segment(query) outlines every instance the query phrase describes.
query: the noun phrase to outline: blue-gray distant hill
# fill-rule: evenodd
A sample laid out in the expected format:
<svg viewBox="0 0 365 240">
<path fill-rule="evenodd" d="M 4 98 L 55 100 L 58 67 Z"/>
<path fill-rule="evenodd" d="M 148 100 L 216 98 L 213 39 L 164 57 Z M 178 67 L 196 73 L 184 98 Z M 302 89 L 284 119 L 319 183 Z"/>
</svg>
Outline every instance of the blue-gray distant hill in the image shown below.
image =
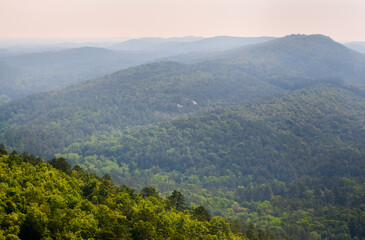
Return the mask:
<svg viewBox="0 0 365 240">
<path fill-rule="evenodd" d="M 198 56 L 203 56 L 202 53 L 207 51 L 211 52 L 220 51 L 233 48 L 244 45 L 270 40 L 272 38 L 248 38 L 220 37 L 204 39 L 199 37 L 185 37 L 181 38 L 149 38 L 135 39 L 114 45 L 113 50 L 109 49 L 93 47 L 82 47 L 67 49 L 63 49 L 69 47 L 78 46 L 78 44 L 67 43 L 56 45 L 45 45 L 43 51 L 40 45 L 32 51 L 38 50 L 39 52 L 21 54 L 21 46 L 18 54 L 10 53 L 16 51 L 14 46 L 10 52 L 6 49 L 1 49 L 0 54 L 0 83 L 2 87 L 0 90 L 0 95 L 5 99 L 12 99 L 22 97 L 36 92 L 58 89 L 90 79 L 96 78 L 129 67 L 153 61 L 159 59 L 165 59 L 174 55 L 185 54 L 193 52 Z M 0 100 L 1 103 L 6 100 Z"/>
<path fill-rule="evenodd" d="M 365 54 L 365 42 L 347 42 L 349 43 L 345 43 L 344 45 L 352 49 L 361 53 Z"/>
<path fill-rule="evenodd" d="M 326 36 L 320 35 L 292 35 L 277 39 L 250 47 L 245 47 L 228 51 L 215 57 L 212 61 L 217 61 L 223 64 L 233 65 L 238 67 L 245 68 L 247 72 L 254 71 L 262 78 L 277 84 L 292 84 L 295 78 L 314 78 L 337 77 L 347 81 L 361 83 L 365 83 L 365 55 L 361 54 L 350 49 Z"/>
<path fill-rule="evenodd" d="M 85 80 L 102 76 L 124 68 L 148 62 L 164 56 L 157 53 L 149 53 L 125 51 L 115 51 L 101 48 L 89 47 L 78 48 L 52 52 L 33 53 L 16 55 L 4 56 L 0 58 L 0 82 L 2 86 L 0 89 L 0 94 L 8 96 L 10 98 L 16 98 L 23 97 L 32 93 L 62 88 Z"/>
<path fill-rule="evenodd" d="M 185 43 L 197 41 L 198 41 L 205 38 L 201 37 L 187 36 L 189 37 L 184 37 L 162 38 L 145 38 L 131 39 L 120 43 L 116 43 L 110 46 L 110 48 L 117 50 L 136 51 L 147 51 L 152 49 L 155 48 L 161 44 L 172 43 Z"/>
<path fill-rule="evenodd" d="M 171 38 L 167 39 L 159 38 L 151 38 L 133 39 L 113 46 L 113 49 L 121 50 L 146 51 L 159 51 L 168 53 L 176 55 L 177 54 L 185 54 L 195 52 L 211 52 L 222 51 L 247 45 L 260 43 L 268 41 L 274 39 L 273 37 L 243 37 L 221 36 L 209 38 L 188 38 L 188 40 L 179 38 Z"/>
</svg>

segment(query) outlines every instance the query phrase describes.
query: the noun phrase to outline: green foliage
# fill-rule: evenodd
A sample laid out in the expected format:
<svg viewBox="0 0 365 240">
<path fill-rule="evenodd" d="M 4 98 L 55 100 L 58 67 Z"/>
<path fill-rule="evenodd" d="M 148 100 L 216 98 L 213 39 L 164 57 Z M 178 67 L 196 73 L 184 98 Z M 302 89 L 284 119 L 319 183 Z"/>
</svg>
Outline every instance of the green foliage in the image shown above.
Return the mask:
<svg viewBox="0 0 365 240">
<path fill-rule="evenodd" d="M 251 183 L 258 184 L 276 180 L 288 182 L 301 176 L 350 177 L 358 177 L 363 175 L 362 160 L 365 146 L 362 140 L 365 136 L 362 127 L 365 109 L 365 99 L 339 87 L 328 85 L 321 85 L 310 89 L 300 90 L 282 97 L 248 104 L 238 107 L 211 112 L 200 116 L 181 119 L 174 121 L 137 129 L 119 135 L 108 135 L 83 143 L 76 143 L 64 150 L 74 155 L 81 156 L 87 161 L 81 162 L 89 168 L 94 164 L 100 172 L 99 161 L 105 164 L 110 161 L 111 166 L 116 167 L 114 177 L 137 177 L 136 169 L 151 169 L 149 175 L 154 175 L 157 181 L 168 181 L 162 177 L 158 177 L 157 173 L 162 171 L 189 174 L 186 179 L 172 179 L 207 188 L 247 186 Z M 270 200 L 271 190 L 263 186 L 263 195 L 252 194 L 256 197 L 248 200 Z"/>
<path fill-rule="evenodd" d="M 166 120 L 199 112 L 239 103 L 244 100 L 273 95 L 284 91 L 247 74 L 239 69 L 233 69 L 229 66 L 214 64 L 186 65 L 170 62 L 160 62 L 131 68 L 91 81 L 56 92 L 41 93 L 0 106 L 0 132 L 7 145 L 22 151 L 30 152 L 45 157 L 51 157 L 78 139 L 85 140 L 98 133 L 125 131 L 126 127 L 138 126 Z M 33 141 L 34 137 L 38 141 Z"/>
<path fill-rule="evenodd" d="M 6 148 L 5 150 L 5 145 L 4 144 L 0 144 L 0 155 L 6 155 L 7 153 Z"/>
<path fill-rule="evenodd" d="M 195 217 L 200 221 L 209 221 L 211 220 L 211 216 L 209 212 L 208 212 L 204 206 L 198 206 L 193 209 L 193 216 Z"/>
<path fill-rule="evenodd" d="M 52 183 L 42 184 L 42 177 L 14 182 L 18 175 L 11 175 L 10 171 L 20 171 L 19 166 L 26 164 L 28 173 L 36 174 L 33 170 L 47 167 L 53 178 L 56 173 L 39 159 L 26 153 L 19 157 L 15 152 L 7 157 L 3 169 L 7 174 L 2 175 L 5 200 L 0 205 L 3 210 L 1 217 L 2 234 L 11 237 L 27 234 L 47 238 L 89 238 L 100 239 L 117 238 L 228 239 L 236 236 L 253 239 L 271 239 L 270 231 L 283 238 L 296 239 L 361 239 L 365 237 L 363 224 L 364 220 L 365 97 L 363 85 L 348 85 L 349 81 L 362 83 L 364 74 L 364 57 L 323 36 L 301 36 L 293 35 L 257 46 L 231 52 L 210 61 L 189 65 L 167 62 L 148 64 L 118 72 L 114 74 L 60 91 L 35 95 L 22 100 L 13 101 L 0 106 L 0 138 L 7 146 L 49 157 L 58 152 L 52 164 L 68 174 L 56 172 L 67 184 Z M 142 190 L 138 195 L 132 188 L 114 186 L 110 179 Z M 63 157 L 78 165 L 72 170 Z M 219 215 L 238 220 L 227 223 Z M 80 167 L 85 167 L 97 175 L 86 173 Z M 158 191 L 163 196 L 171 196 L 166 199 L 158 197 Z M 25 204 L 23 199 L 39 205 Z M 210 212 L 214 217 L 208 221 Z"/>
<path fill-rule="evenodd" d="M 169 205 L 173 207 L 177 210 L 182 211 L 185 209 L 186 209 L 186 205 L 185 198 L 181 193 L 181 192 L 174 190 L 170 196 L 168 197 L 169 203 Z"/>
<path fill-rule="evenodd" d="M 140 193 L 143 197 L 158 197 L 158 193 L 156 189 L 152 187 L 146 187 L 142 189 Z"/>
<path fill-rule="evenodd" d="M 56 153 L 62 152 L 64 148 L 78 140 L 82 141 L 89 140 L 94 136 L 100 136 L 107 132 L 113 134 L 127 131 L 126 127 L 138 126 L 168 120 L 188 114 L 239 104 L 245 101 L 260 98 L 265 98 L 292 90 L 310 86 L 319 82 L 332 82 L 341 85 L 341 79 L 345 82 L 354 82 L 363 83 L 365 57 L 326 37 L 318 35 L 309 36 L 293 35 L 251 47 L 232 51 L 203 62 L 187 65 L 170 62 L 157 62 L 123 70 L 96 80 L 90 81 L 55 92 L 42 93 L 5 104 L 0 106 L 0 140 L 12 148 L 51 158 Z M 115 56 L 114 52 L 101 49 L 85 48 L 66 51 L 65 56 L 76 50 L 87 62 L 100 55 Z M 15 57 L 18 61 L 30 62 L 30 65 L 42 65 L 51 53 L 40 56 L 41 61 L 30 60 L 26 57 L 22 60 Z M 52 65 L 52 61 L 45 62 Z M 61 67 L 63 73 L 65 68 Z"/>
<path fill-rule="evenodd" d="M 71 172 L 71 166 L 64 158 L 60 157 L 61 158 L 54 158 L 48 162 L 51 165 L 55 168 L 64 172 L 67 174 L 70 174 Z"/>
<path fill-rule="evenodd" d="M 223 218 L 213 218 L 210 222 L 198 216 L 206 216 L 206 212 L 201 209 L 192 215 L 187 211 L 182 212 L 170 207 L 169 200 L 158 197 L 156 190 L 150 187 L 144 189 L 140 195 L 127 187 L 118 187 L 106 177 L 100 178 L 81 169 L 71 170 L 66 174 L 48 164 L 41 162 L 34 165 L 24 160 L 30 156 L 6 155 L 1 155 L 0 163 L 0 239 L 7 239 L 158 239 L 245 239 L 232 232 L 228 223 Z M 176 200 L 176 206 L 184 198 L 182 194 L 176 191 L 172 195 Z M 58 159 L 51 162 L 64 164 L 63 160 Z"/>
<path fill-rule="evenodd" d="M 86 159 L 89 155 L 94 157 L 87 162 L 82 162 L 88 169 L 93 164 L 97 166 L 99 158 L 104 164 L 108 158 L 113 164 L 118 163 L 117 168 L 110 176 L 121 183 L 127 183 L 137 188 L 147 183 L 160 191 L 166 197 L 175 189 L 183 193 L 188 203 L 205 206 L 212 214 L 242 219 L 274 232 L 283 237 L 304 235 L 305 240 L 317 234 L 324 235 L 331 227 L 330 223 L 338 219 L 334 214 L 322 213 L 322 218 L 313 211 L 314 206 L 325 209 L 346 209 L 352 214 L 361 210 L 363 194 L 364 159 L 365 153 L 363 122 L 365 110 L 365 100 L 363 96 L 341 86 L 330 84 L 322 84 L 278 97 L 249 103 L 239 106 L 128 131 L 119 135 L 107 135 L 89 142 L 72 144 L 66 151 Z M 358 226 L 360 219 L 356 213 L 352 224 L 349 219 L 339 223 L 347 227 L 331 236 L 338 237 L 342 234 L 360 237 L 364 235 L 360 227 L 350 233 L 350 226 Z M 351 183 L 355 183 L 356 188 L 342 187 L 342 179 L 347 179 Z M 312 224 L 307 225 L 308 218 L 322 225 L 321 230 Z M 307 217 L 295 217 L 299 208 L 301 213 L 305 213 Z M 293 209 L 284 208 L 293 205 Z M 255 202 L 257 206 L 248 203 Z"/>
</svg>

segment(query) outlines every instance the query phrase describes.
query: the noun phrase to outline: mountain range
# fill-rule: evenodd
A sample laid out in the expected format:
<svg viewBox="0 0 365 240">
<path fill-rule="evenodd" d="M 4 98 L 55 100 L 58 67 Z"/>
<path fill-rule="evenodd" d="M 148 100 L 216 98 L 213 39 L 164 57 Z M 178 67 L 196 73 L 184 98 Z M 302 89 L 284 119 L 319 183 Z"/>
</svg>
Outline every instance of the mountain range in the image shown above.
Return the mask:
<svg viewBox="0 0 365 240">
<path fill-rule="evenodd" d="M 76 139 L 93 136 L 97 132 L 120 130 L 126 127 L 136 126 L 171 119 L 188 114 L 238 104 L 251 99 L 269 97 L 321 81 L 339 78 L 346 83 L 364 83 L 364 72 L 365 56 L 352 51 L 328 38 L 320 35 L 308 36 L 294 35 L 253 46 L 226 52 L 209 60 L 193 64 L 182 64 L 170 62 L 153 63 L 128 69 L 58 91 L 37 94 L 1 106 L 0 129 L 10 146 L 42 155 L 56 153 Z M 46 134 L 41 139 L 52 142 L 52 144 L 45 144 L 40 140 L 34 143 L 27 138 L 34 135 L 33 131 Z M 48 135 L 52 138 L 56 135 L 63 136 L 50 141 Z"/>
<path fill-rule="evenodd" d="M 99 77 L 116 71 L 125 68 L 153 61 L 159 59 L 170 57 L 174 55 L 187 54 L 191 52 L 214 52 L 226 49 L 231 49 L 240 46 L 257 43 L 270 40 L 272 38 L 251 38 L 229 37 L 219 37 L 203 39 L 198 37 L 186 37 L 182 38 L 172 38 L 168 39 L 156 38 L 133 39 L 117 44 L 104 46 L 111 48 L 88 47 L 88 45 L 81 47 L 78 45 L 64 44 L 52 45 L 53 47 L 44 48 L 44 50 L 36 48 L 41 52 L 16 53 L 14 49 L 8 51 L 4 48 L 0 55 L 0 82 L 3 86 L 0 91 L 3 100 L 17 98 L 42 91 L 58 89 L 90 79 Z"/>
<path fill-rule="evenodd" d="M 201 53 L 170 56 L 181 62 L 158 61 L 125 69 L 91 80 L 69 86 L 65 89 L 38 93 L 0 105 L 0 140 L 10 149 L 29 152 L 47 158 L 62 157 L 100 175 L 108 173 L 118 184 L 126 184 L 139 190 L 149 184 L 166 196 L 175 188 L 184 193 L 189 203 L 204 206 L 213 214 L 250 222 L 283 238 L 298 239 L 360 239 L 365 237 L 364 221 L 365 143 L 365 56 L 323 35 L 291 35 L 246 46 L 206 53 L 209 46 L 206 39 L 173 43 L 158 39 L 133 40 L 118 46 L 152 49 L 172 44 L 178 53 L 179 47 L 203 41 Z M 219 50 L 219 46 L 233 45 L 246 39 L 218 38 L 214 49 Z M 115 51 L 95 49 L 96 55 L 85 55 L 85 61 L 104 54 L 109 58 Z"/>
<path fill-rule="evenodd" d="M 112 46 L 113 49 L 121 50 L 136 51 L 153 51 L 170 52 L 175 55 L 180 54 L 192 52 L 213 52 L 222 51 L 248 45 L 256 44 L 268 41 L 274 39 L 273 37 L 242 37 L 220 36 L 216 36 L 218 37 L 206 38 L 191 37 L 179 38 L 170 38 L 166 39 L 156 38 L 152 38 L 132 39 Z"/>
</svg>

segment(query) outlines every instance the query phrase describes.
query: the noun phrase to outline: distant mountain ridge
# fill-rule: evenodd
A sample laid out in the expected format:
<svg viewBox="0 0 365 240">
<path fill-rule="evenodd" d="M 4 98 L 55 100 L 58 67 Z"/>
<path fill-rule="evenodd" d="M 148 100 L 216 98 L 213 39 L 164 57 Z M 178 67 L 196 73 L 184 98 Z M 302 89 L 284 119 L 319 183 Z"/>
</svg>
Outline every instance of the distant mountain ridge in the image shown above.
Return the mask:
<svg viewBox="0 0 365 240">
<path fill-rule="evenodd" d="M 246 38 L 220 37 L 205 39 L 199 37 L 165 38 L 151 38 L 135 39 L 114 45 L 114 49 L 110 49 L 95 47 L 81 47 L 66 49 L 65 48 L 72 45 L 62 44 L 54 46 L 54 51 L 50 51 L 48 46 L 45 52 L 40 52 L 20 54 L 6 54 L 7 49 L 3 50 L 0 56 L 0 74 L 0 82 L 2 86 L 0 93 L 8 98 L 18 98 L 37 92 L 58 89 L 90 79 L 96 78 L 116 71 L 121 69 L 170 57 L 179 54 L 186 54 L 190 52 L 219 51 L 233 48 L 247 44 L 269 40 L 271 38 Z"/>
<path fill-rule="evenodd" d="M 363 54 L 365 54 L 365 42 L 347 42 L 349 43 L 345 43 L 344 45 L 350 48 Z"/>
<path fill-rule="evenodd" d="M 33 53 L 9 56 L 1 58 L 0 63 L 0 71 L 9 73 L 0 75 L 0 82 L 2 86 L 0 93 L 12 98 L 19 98 L 37 92 L 58 89 L 74 84 L 111 73 L 124 68 L 148 62 L 164 56 L 157 53 L 148 53 L 121 51 L 115 51 L 107 49 L 91 47 L 84 47 L 80 48 L 70 49 L 60 51 L 52 52 Z"/>
<path fill-rule="evenodd" d="M 114 45 L 113 49 L 123 50 L 144 51 L 159 51 L 170 52 L 176 54 L 180 54 L 194 52 L 209 52 L 222 51 L 235 48 L 246 45 L 261 43 L 267 41 L 274 39 L 273 37 L 242 37 L 220 36 L 209 38 L 189 38 L 189 40 L 173 39 L 175 38 L 167 39 L 155 38 L 135 39 L 129 40 L 125 42 L 118 44 Z"/>
<path fill-rule="evenodd" d="M 337 77 L 348 81 L 360 83 L 365 83 L 365 56 L 349 49 L 343 45 L 334 41 L 329 37 L 321 35 L 291 35 L 274 40 L 250 47 L 228 51 L 216 57 L 219 62 L 236 65 L 241 65 L 249 70 L 260 68 L 257 72 L 262 71 L 261 75 L 262 79 L 275 80 L 284 80 L 288 78 L 314 78 Z"/>
<path fill-rule="evenodd" d="M 184 37 L 162 38 L 144 38 L 130 39 L 120 43 L 116 43 L 111 46 L 111 48 L 117 50 L 138 51 L 144 51 L 149 50 L 154 47 L 160 44 L 167 43 L 181 43 L 198 41 L 205 38 L 201 37 L 196 37 L 193 36 L 189 37 Z"/>
</svg>

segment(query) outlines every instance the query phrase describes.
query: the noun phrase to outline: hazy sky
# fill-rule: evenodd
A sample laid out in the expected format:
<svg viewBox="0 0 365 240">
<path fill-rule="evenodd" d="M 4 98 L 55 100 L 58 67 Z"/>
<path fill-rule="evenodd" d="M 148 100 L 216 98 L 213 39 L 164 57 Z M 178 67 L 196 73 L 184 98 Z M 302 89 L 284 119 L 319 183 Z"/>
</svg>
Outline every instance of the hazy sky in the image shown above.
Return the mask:
<svg viewBox="0 0 365 240">
<path fill-rule="evenodd" d="M 219 35 L 250 36 L 282 36 L 293 33 L 319 33 L 327 35 L 339 41 L 365 40 L 365 0 L 0 0 L 0 38 L 109 38 L 132 37 L 166 37 L 191 35 L 208 37 Z"/>
</svg>

